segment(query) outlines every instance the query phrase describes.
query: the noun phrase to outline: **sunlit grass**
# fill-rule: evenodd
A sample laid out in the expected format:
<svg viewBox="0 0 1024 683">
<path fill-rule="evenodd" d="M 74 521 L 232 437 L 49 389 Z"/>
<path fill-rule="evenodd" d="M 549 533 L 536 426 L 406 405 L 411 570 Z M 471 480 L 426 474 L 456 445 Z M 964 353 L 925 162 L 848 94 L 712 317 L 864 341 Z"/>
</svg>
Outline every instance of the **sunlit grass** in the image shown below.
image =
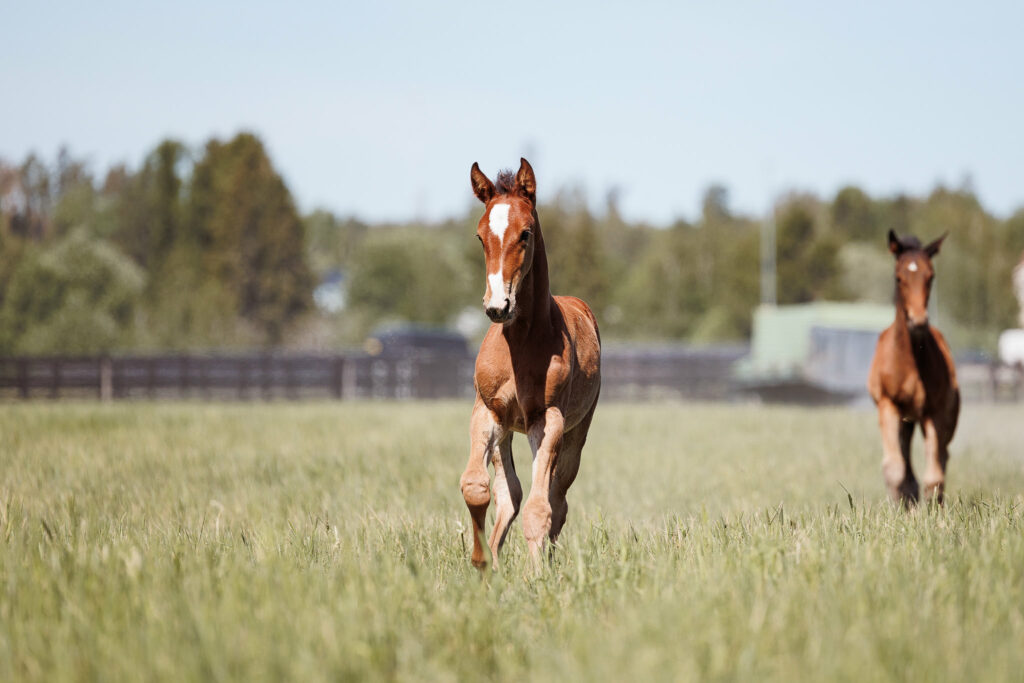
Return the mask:
<svg viewBox="0 0 1024 683">
<path fill-rule="evenodd" d="M 969 407 L 952 447 L 947 507 L 900 513 L 883 500 L 878 433 L 872 412 L 673 404 L 601 405 L 591 433 L 560 547 L 538 577 L 531 573 L 519 524 L 512 529 L 501 572 L 481 578 L 468 562 L 468 518 L 457 485 L 467 456 L 469 404 L 50 404 L 4 405 L 0 423 L 0 680 L 476 680 L 710 680 L 1011 680 L 1024 678 L 1024 425 L 1019 406 Z M 529 473 L 529 451 L 521 437 L 514 442 L 521 473 Z"/>
</svg>

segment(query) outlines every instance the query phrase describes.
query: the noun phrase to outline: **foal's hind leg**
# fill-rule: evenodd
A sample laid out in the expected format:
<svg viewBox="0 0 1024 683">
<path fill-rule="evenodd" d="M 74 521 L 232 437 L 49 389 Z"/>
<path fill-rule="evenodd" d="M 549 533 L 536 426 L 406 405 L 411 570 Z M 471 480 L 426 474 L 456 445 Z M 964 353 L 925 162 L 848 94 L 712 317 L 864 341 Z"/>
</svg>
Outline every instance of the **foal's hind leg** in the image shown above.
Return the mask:
<svg viewBox="0 0 1024 683">
<path fill-rule="evenodd" d="M 471 516 L 474 544 L 471 560 L 474 565 L 481 568 L 486 566 L 487 561 L 484 553 L 482 540 L 487 509 L 490 501 L 490 479 L 487 466 L 505 435 L 500 425 L 491 412 L 478 398 L 474 408 L 471 420 L 471 450 L 467 466 L 460 480 L 460 487 Z"/>
<path fill-rule="evenodd" d="M 910 444 L 915 423 L 903 421 L 896 407 L 891 401 L 883 400 L 878 403 L 880 427 L 883 445 L 883 457 L 882 468 L 890 498 L 904 505 L 912 505 L 917 502 L 919 493 L 918 484 L 913 472 L 910 460 Z"/>
<path fill-rule="evenodd" d="M 551 476 L 549 495 L 549 500 L 552 510 L 552 521 L 549 533 L 549 538 L 552 543 L 556 542 L 566 520 L 568 505 L 566 498 L 567 491 L 574 481 L 579 469 L 582 449 L 585 443 L 597 402 L 581 423 L 564 436 L 562 448 Z"/>
</svg>

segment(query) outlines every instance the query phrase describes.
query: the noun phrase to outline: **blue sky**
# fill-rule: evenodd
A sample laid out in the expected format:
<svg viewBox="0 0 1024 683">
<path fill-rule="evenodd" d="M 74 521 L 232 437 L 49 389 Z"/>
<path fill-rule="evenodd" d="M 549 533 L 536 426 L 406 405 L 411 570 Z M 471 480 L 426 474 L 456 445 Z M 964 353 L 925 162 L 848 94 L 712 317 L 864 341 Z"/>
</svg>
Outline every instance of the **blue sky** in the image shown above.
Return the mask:
<svg viewBox="0 0 1024 683">
<path fill-rule="evenodd" d="M 1024 205 L 1024 39 L 1024 3 L 633 2 L 614 5 L 593 2 L 445 3 L 204 3 L 187 1 L 175 3 L 21 3 L 5 6 L 0 34 L 0 157 L 20 159 L 32 149 L 51 157 L 63 142 L 98 171 L 119 160 L 134 166 L 164 136 L 175 136 L 193 145 L 246 128 L 261 135 L 303 210 L 320 206 L 372 220 L 459 215 L 472 203 L 468 174 L 474 160 L 490 175 L 527 154 L 537 171 L 541 198 L 566 185 L 582 185 L 596 205 L 609 187 L 619 187 L 624 214 L 658 223 L 697 214 L 701 193 L 711 181 L 726 184 L 736 209 L 761 214 L 779 192 L 796 188 L 828 195 L 850 181 L 874 193 L 927 192 L 938 182 L 959 185 L 967 176 L 987 207 L 1003 216 Z"/>
</svg>

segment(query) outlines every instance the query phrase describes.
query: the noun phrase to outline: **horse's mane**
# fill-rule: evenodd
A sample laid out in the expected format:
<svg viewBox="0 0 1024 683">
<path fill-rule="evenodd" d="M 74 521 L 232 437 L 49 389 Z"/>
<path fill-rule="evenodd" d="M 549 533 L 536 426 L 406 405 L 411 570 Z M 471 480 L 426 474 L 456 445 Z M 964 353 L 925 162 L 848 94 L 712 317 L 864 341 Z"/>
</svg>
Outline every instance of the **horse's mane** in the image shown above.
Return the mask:
<svg viewBox="0 0 1024 683">
<path fill-rule="evenodd" d="M 518 189 L 516 179 L 516 174 L 508 168 L 498 173 L 495 180 L 495 190 L 497 195 L 506 195 L 516 193 Z"/>
<path fill-rule="evenodd" d="M 899 241 L 904 250 L 922 250 L 922 245 L 919 239 L 911 234 L 898 238 Z"/>
</svg>

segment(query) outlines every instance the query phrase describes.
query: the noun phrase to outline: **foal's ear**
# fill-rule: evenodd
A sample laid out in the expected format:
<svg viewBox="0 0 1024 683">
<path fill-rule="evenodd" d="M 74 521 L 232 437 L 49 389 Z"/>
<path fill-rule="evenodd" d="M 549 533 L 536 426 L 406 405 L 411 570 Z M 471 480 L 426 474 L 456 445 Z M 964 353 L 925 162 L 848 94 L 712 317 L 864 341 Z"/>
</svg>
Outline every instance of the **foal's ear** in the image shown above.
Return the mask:
<svg viewBox="0 0 1024 683">
<path fill-rule="evenodd" d="M 923 251 L 931 258 L 938 254 L 942 243 L 949 233 L 947 232 L 923 248 Z"/>
<path fill-rule="evenodd" d="M 479 200 L 485 204 L 495 195 L 495 186 L 479 168 L 478 164 L 475 161 L 471 169 L 471 184 L 475 195 Z"/>
<path fill-rule="evenodd" d="M 890 252 L 897 256 L 898 256 L 904 251 L 905 247 L 894 231 L 891 228 L 888 233 L 888 245 Z"/>
<path fill-rule="evenodd" d="M 531 203 L 536 203 L 536 181 L 534 172 L 530 164 L 525 158 L 521 158 L 521 164 L 516 176 L 516 182 L 519 192 L 531 201 Z"/>
</svg>

